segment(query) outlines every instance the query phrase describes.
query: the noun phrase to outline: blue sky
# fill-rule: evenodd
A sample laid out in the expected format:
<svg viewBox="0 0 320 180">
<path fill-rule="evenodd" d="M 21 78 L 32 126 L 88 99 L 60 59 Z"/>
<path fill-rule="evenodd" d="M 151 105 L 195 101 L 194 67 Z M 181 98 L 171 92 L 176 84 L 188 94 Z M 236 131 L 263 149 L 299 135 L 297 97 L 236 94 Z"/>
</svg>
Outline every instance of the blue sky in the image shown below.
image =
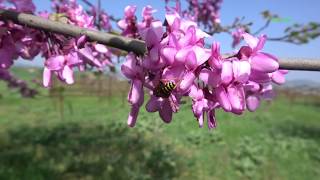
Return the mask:
<svg viewBox="0 0 320 180">
<path fill-rule="evenodd" d="M 267 9 L 279 15 L 283 18 L 287 19 L 287 21 L 281 22 L 274 22 L 264 33 L 271 37 L 277 37 L 281 36 L 284 28 L 289 25 L 295 23 L 306 23 L 312 21 L 320 21 L 320 17 L 319 13 L 320 9 L 320 0 L 240 0 L 224 0 L 221 11 L 221 18 L 222 24 L 229 24 L 233 21 L 235 17 L 244 17 L 249 21 L 254 22 L 253 30 L 262 26 L 264 22 L 261 17 L 260 12 Z M 279 42 L 267 42 L 264 51 L 271 53 L 279 57 L 290 57 L 311 58 L 320 59 L 320 38 L 319 38 L 306 45 L 296 45 Z M 137 16 L 140 17 L 141 10 L 145 5 L 150 5 L 159 11 L 155 15 L 157 18 L 163 20 L 164 16 L 164 5 L 163 0 L 153 0 L 155 1 L 148 0 L 101 0 L 103 9 L 116 17 L 122 17 L 124 7 L 127 5 L 138 5 Z M 296 79 L 300 79 L 302 80 L 307 79 L 320 82 L 320 72 L 303 72 L 291 71 L 288 77 L 289 80 Z M 221 42 L 222 50 L 224 52 L 229 52 L 232 50 L 230 45 L 232 41 L 231 37 L 228 35 L 219 34 L 214 36 L 213 39 Z M 33 0 L 37 7 L 37 10 L 50 10 L 50 0 Z M 94 4 L 97 0 L 89 0 Z M 183 4 L 184 7 L 187 4 Z"/>
</svg>

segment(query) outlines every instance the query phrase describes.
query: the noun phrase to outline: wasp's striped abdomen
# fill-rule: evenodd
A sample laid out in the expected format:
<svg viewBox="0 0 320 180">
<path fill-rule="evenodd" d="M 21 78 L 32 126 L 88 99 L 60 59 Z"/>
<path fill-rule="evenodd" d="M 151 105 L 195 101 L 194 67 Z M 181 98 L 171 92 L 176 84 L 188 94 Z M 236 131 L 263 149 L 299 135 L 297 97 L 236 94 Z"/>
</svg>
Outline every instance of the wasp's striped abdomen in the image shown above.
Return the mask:
<svg viewBox="0 0 320 180">
<path fill-rule="evenodd" d="M 176 88 L 176 84 L 173 82 L 168 82 L 164 83 L 160 81 L 159 85 L 155 88 L 154 92 L 155 96 L 159 97 L 168 98 L 173 90 Z"/>
</svg>

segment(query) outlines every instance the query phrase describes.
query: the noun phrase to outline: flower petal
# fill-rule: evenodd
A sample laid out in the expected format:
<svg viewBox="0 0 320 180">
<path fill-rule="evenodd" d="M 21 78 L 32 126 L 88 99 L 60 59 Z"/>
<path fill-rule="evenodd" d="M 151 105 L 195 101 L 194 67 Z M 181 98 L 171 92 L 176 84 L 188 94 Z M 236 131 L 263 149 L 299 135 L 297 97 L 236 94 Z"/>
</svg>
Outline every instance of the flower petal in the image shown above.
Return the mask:
<svg viewBox="0 0 320 180">
<path fill-rule="evenodd" d="M 273 90 L 272 84 L 270 83 L 271 84 L 267 84 L 263 85 L 262 92 L 261 90 L 262 94 L 262 98 L 268 100 L 272 100 L 275 96 L 275 92 Z"/>
<path fill-rule="evenodd" d="M 188 95 L 190 97 L 195 100 L 202 98 L 200 97 L 201 95 L 200 96 L 197 86 L 193 84 L 190 88 Z"/>
<path fill-rule="evenodd" d="M 212 110 L 207 113 L 208 128 L 211 129 L 216 128 L 217 126 L 215 115 L 215 111 L 213 110 Z"/>
<path fill-rule="evenodd" d="M 78 50 L 80 56 L 84 58 L 84 60 L 85 60 L 89 63 L 98 67 L 102 67 L 102 65 L 99 60 L 95 58 L 92 51 L 89 47 L 84 47 L 86 48 L 82 48 Z"/>
<path fill-rule="evenodd" d="M 196 69 L 197 67 L 197 62 L 195 54 L 192 50 L 187 56 L 186 62 L 185 65 L 188 70 L 192 71 Z"/>
<path fill-rule="evenodd" d="M 95 44 L 94 46 L 95 50 L 99 52 L 100 53 L 107 53 L 108 51 L 107 47 L 105 45 L 99 44 Z"/>
<path fill-rule="evenodd" d="M 235 80 L 235 81 L 239 82 L 244 83 L 248 81 L 251 69 L 250 64 L 248 61 L 239 61 L 235 60 L 237 61 L 233 61 L 233 72 Z"/>
<path fill-rule="evenodd" d="M 179 50 L 175 56 L 175 60 L 174 64 L 182 64 L 186 62 L 187 57 L 191 51 L 191 49 L 192 51 L 191 46 L 187 46 L 189 47 L 186 47 L 182 49 Z"/>
<path fill-rule="evenodd" d="M 258 92 L 260 89 L 260 85 L 257 83 L 253 81 L 249 81 L 244 87 L 245 91 Z"/>
<path fill-rule="evenodd" d="M 252 70 L 251 74 L 250 75 L 249 80 L 257 83 L 267 83 L 271 81 L 271 77 L 270 73 L 265 73 L 257 71 Z"/>
<path fill-rule="evenodd" d="M 143 101 L 144 96 L 142 83 L 141 81 L 137 79 L 133 79 L 131 85 L 130 90 L 128 96 L 128 102 L 132 105 L 137 105 L 141 106 L 141 101 Z"/>
<path fill-rule="evenodd" d="M 134 104 L 131 108 L 130 114 L 129 114 L 128 118 L 127 123 L 129 127 L 134 127 L 136 123 L 137 118 L 139 111 L 140 107 L 135 105 Z"/>
<path fill-rule="evenodd" d="M 120 19 L 122 20 L 118 21 L 117 26 L 118 24 L 119 28 L 123 30 L 127 28 L 128 25 L 126 21 L 124 20 L 126 19 Z"/>
<path fill-rule="evenodd" d="M 193 46 L 193 48 L 192 48 L 195 53 L 197 61 L 197 65 L 199 66 L 203 64 L 209 59 L 211 55 L 211 51 L 207 49 L 205 49 L 201 47 L 197 46 Z"/>
<path fill-rule="evenodd" d="M 217 99 L 222 108 L 227 112 L 230 112 L 232 109 L 227 93 L 224 87 L 220 86 L 218 86 L 216 90 Z"/>
<path fill-rule="evenodd" d="M 136 8 L 137 7 L 133 5 L 129 5 L 125 7 L 124 12 L 126 18 L 130 18 L 135 16 Z"/>
<path fill-rule="evenodd" d="M 55 71 L 63 69 L 65 60 L 65 57 L 61 55 L 57 55 L 59 56 L 53 56 L 49 58 L 45 61 L 45 66 L 49 69 L 53 71 Z"/>
<path fill-rule="evenodd" d="M 184 75 L 183 79 L 181 81 L 179 86 L 179 90 L 183 91 L 181 93 L 188 91 L 195 80 L 196 78 L 195 74 L 193 72 L 189 72 L 185 75 Z"/>
<path fill-rule="evenodd" d="M 182 66 L 176 66 L 172 67 L 168 67 L 163 70 L 162 79 L 169 80 L 177 80 L 182 79 L 185 73 L 185 68 Z"/>
<path fill-rule="evenodd" d="M 252 49 L 248 46 L 242 46 L 238 52 L 236 56 L 239 60 L 245 60 L 249 59 L 249 58 L 252 54 L 253 53 Z"/>
<path fill-rule="evenodd" d="M 243 111 L 245 107 L 245 99 L 244 90 L 242 86 L 241 85 L 237 85 L 237 86 L 232 85 L 227 88 L 228 97 L 233 110 L 239 111 Z"/>
<path fill-rule="evenodd" d="M 199 76 L 200 80 L 202 80 L 204 83 L 213 87 L 215 87 L 220 83 L 221 79 L 220 74 L 216 71 L 215 70 L 211 71 L 208 69 L 202 69 L 200 72 Z"/>
<path fill-rule="evenodd" d="M 260 104 L 260 101 L 258 97 L 259 96 L 251 95 L 246 98 L 247 109 L 252 112 L 253 112 L 258 108 Z"/>
<path fill-rule="evenodd" d="M 255 37 L 250 34 L 246 33 L 243 33 L 242 36 L 247 44 L 249 45 L 251 49 L 253 49 L 258 45 L 259 39 Z"/>
<path fill-rule="evenodd" d="M 71 66 L 69 67 L 77 66 L 81 65 L 83 63 L 81 59 L 79 58 L 78 53 L 74 52 L 70 52 L 69 54 L 65 56 L 66 62 L 67 60 L 67 65 Z"/>
<path fill-rule="evenodd" d="M 177 53 L 177 50 L 175 48 L 171 47 L 166 47 L 162 49 L 161 50 L 161 55 L 168 65 L 174 64 L 173 63 L 175 58 L 174 58 Z"/>
<path fill-rule="evenodd" d="M 73 70 L 68 66 L 64 66 L 64 68 L 62 72 L 62 77 L 66 80 L 64 81 L 68 84 L 72 84 L 74 83 Z"/>
<path fill-rule="evenodd" d="M 251 65 L 252 69 L 258 71 L 266 73 L 270 73 L 275 71 L 279 68 L 279 64 L 276 58 L 271 55 L 266 53 L 258 53 L 252 57 L 251 58 Z"/>
<path fill-rule="evenodd" d="M 199 117 L 198 115 L 198 117 L 197 120 L 198 118 L 199 127 L 202 128 L 204 123 L 203 113 L 201 113 Z"/>
<path fill-rule="evenodd" d="M 146 110 L 149 112 L 155 112 L 159 110 L 160 108 L 160 102 L 158 100 L 159 98 L 152 95 L 146 105 Z"/>
<path fill-rule="evenodd" d="M 159 109 L 159 114 L 163 121 L 167 123 L 170 123 L 172 119 L 172 112 L 173 114 L 172 109 L 170 103 L 168 99 L 164 99 L 160 110 Z"/>
<path fill-rule="evenodd" d="M 220 52 L 220 43 L 218 42 L 213 42 L 212 46 L 211 47 L 211 57 L 208 62 L 209 62 L 209 65 L 213 68 L 217 69 L 221 69 L 222 65 L 221 57 Z"/>
<path fill-rule="evenodd" d="M 44 67 L 43 74 L 43 86 L 45 87 L 49 87 L 51 83 L 51 70 L 47 69 L 49 68 Z"/>
<path fill-rule="evenodd" d="M 174 28 L 180 27 L 180 17 L 178 13 L 176 12 L 172 12 L 174 13 L 166 13 L 165 18 L 167 22 L 170 27 L 172 26 L 176 27 Z"/>
<path fill-rule="evenodd" d="M 156 32 L 155 29 L 151 28 L 148 28 L 146 31 L 146 36 L 144 40 L 146 41 L 147 47 L 151 47 L 159 43 L 161 39 L 162 35 L 162 34 L 158 29 Z M 162 29 L 162 25 L 160 28 Z M 157 28 L 159 29 L 159 27 Z"/>
<path fill-rule="evenodd" d="M 121 65 L 121 70 L 124 75 L 128 78 L 131 79 L 137 78 L 141 72 L 141 66 L 140 68 L 137 64 L 137 60 L 135 56 L 136 55 L 130 54 L 129 53 L 126 57 L 126 61 Z"/>
<path fill-rule="evenodd" d="M 273 73 L 272 74 L 272 81 L 275 83 L 280 85 L 285 83 L 285 78 L 283 73 L 280 72 L 282 71 L 277 71 Z"/>
<path fill-rule="evenodd" d="M 160 61 L 159 60 L 159 50 L 158 52 L 159 49 L 155 47 L 153 48 L 149 51 L 149 56 L 151 61 L 156 62 Z"/>
<path fill-rule="evenodd" d="M 263 48 L 265 43 L 267 39 L 267 36 L 266 35 L 261 35 L 258 39 L 258 41 L 257 45 L 254 49 L 253 52 L 255 52 L 259 51 Z"/>
<path fill-rule="evenodd" d="M 232 81 L 233 77 L 233 66 L 231 61 L 224 61 L 222 64 L 221 78 L 222 82 L 222 83 L 227 84 L 228 84 Z"/>
<path fill-rule="evenodd" d="M 195 36 L 195 31 L 196 31 L 194 26 L 190 26 L 187 31 L 185 36 L 180 39 L 178 43 L 179 43 L 179 47 L 184 47 L 190 45 L 188 44 L 192 44 L 196 41 Z"/>
</svg>

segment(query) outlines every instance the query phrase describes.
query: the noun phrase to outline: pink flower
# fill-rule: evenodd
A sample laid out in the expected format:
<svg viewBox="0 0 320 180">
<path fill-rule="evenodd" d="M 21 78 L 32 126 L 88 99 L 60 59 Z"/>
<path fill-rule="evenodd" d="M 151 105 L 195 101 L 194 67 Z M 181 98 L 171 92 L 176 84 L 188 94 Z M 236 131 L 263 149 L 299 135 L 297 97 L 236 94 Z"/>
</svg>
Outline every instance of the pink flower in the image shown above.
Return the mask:
<svg viewBox="0 0 320 180">
<path fill-rule="evenodd" d="M 182 14 L 186 17 L 192 19 L 202 25 L 210 31 L 214 30 L 215 24 L 221 23 L 220 22 L 220 11 L 222 0 L 204 0 L 198 1 L 200 0 L 189 0 L 187 1 L 189 6 L 187 10 L 182 11 Z M 177 4 L 178 8 L 176 8 L 180 10 L 178 0 Z"/>
<path fill-rule="evenodd" d="M 233 37 L 232 47 L 234 48 L 239 44 L 240 44 L 242 38 L 242 34 L 245 32 L 244 29 L 245 28 L 237 28 L 236 31 L 232 32 L 232 39 Z"/>
<path fill-rule="evenodd" d="M 279 67 L 279 65 L 278 61 L 275 57 L 271 55 L 266 53 L 260 52 L 264 45 L 266 40 L 266 36 L 263 35 L 258 38 L 254 37 L 247 33 L 243 33 L 243 37 L 253 52 L 247 54 L 250 56 L 248 57 L 253 70 L 265 73 L 268 73 L 276 71 Z M 245 54 L 240 50 L 239 54 Z"/>
<path fill-rule="evenodd" d="M 119 28 L 123 30 L 122 35 L 130 37 L 137 37 L 138 30 L 136 24 L 137 24 L 135 15 L 134 15 L 136 10 L 136 6 L 127 6 L 124 11 L 124 19 L 122 19 L 117 23 L 119 27 Z"/>
<path fill-rule="evenodd" d="M 22 12 L 34 12 L 36 8 L 32 1 L 33 0 L 6 0 L 9 2 L 13 4 L 14 4 L 14 7 L 15 5 L 17 11 Z"/>
<path fill-rule="evenodd" d="M 165 123 L 170 123 L 172 119 L 172 114 L 173 116 L 174 109 L 172 109 L 173 103 L 177 103 L 176 102 L 172 102 L 169 98 L 164 98 L 158 97 L 151 95 L 150 99 L 149 100 L 146 105 L 146 110 L 149 112 L 156 112 L 158 111 L 161 118 Z"/>
<path fill-rule="evenodd" d="M 77 49 L 78 54 L 84 62 L 89 64 L 93 66 L 101 67 L 102 65 L 100 61 L 95 57 L 93 52 L 91 48 L 89 46 L 85 46 L 85 47 L 78 50 Z"/>
<path fill-rule="evenodd" d="M 103 29 L 107 31 L 110 31 L 111 30 L 111 26 L 109 17 L 107 13 L 105 12 L 100 12 L 101 14 L 100 13 L 100 18 L 101 22 L 100 23 Z"/>
<path fill-rule="evenodd" d="M 128 95 L 128 101 L 131 105 L 131 112 L 129 115 L 128 120 L 128 124 L 131 128 L 135 125 L 140 107 L 143 103 L 144 99 L 143 82 L 144 84 L 143 73 L 143 69 L 140 64 L 138 60 L 135 56 L 135 55 L 131 53 L 127 55 L 127 61 L 121 66 L 121 70 L 126 77 L 131 80 L 131 86 Z"/>
<path fill-rule="evenodd" d="M 211 56 L 208 61 L 209 64 L 211 68 L 216 69 L 221 69 L 222 67 L 222 58 L 220 52 L 220 43 L 216 42 L 213 42 L 212 46 L 211 47 Z"/>
<path fill-rule="evenodd" d="M 229 100 L 232 108 L 232 112 L 237 114 L 241 114 L 245 109 L 246 105 L 245 104 L 245 94 L 244 90 L 243 85 L 239 84 L 237 85 L 233 85 L 233 84 L 227 87 L 228 97 Z"/>
<path fill-rule="evenodd" d="M 258 95 L 248 95 L 246 99 L 246 102 L 248 110 L 252 112 L 256 110 L 260 105 L 260 99 Z"/>
<path fill-rule="evenodd" d="M 274 72 L 273 72 L 271 76 L 272 80 L 272 82 L 276 83 L 276 84 L 280 85 L 285 83 L 285 79 L 284 75 L 285 75 L 289 72 L 286 70 L 278 70 Z"/>
<path fill-rule="evenodd" d="M 0 64 L 1 68 L 7 69 L 11 67 L 13 65 L 13 61 L 15 56 L 16 51 L 15 51 L 14 47 L 10 46 L 10 44 L 6 44 L 9 45 L 1 48 L 0 49 L 0 58 L 1 56 Z"/>
<path fill-rule="evenodd" d="M 204 94 L 202 90 L 197 88 L 196 86 L 192 86 L 190 90 L 189 95 L 192 99 L 193 100 L 192 107 L 194 115 L 198 120 L 199 126 L 199 127 L 203 127 L 204 119 L 204 114 L 208 109 L 209 108 L 208 104 L 208 100 L 206 98 L 205 100 Z"/>
<path fill-rule="evenodd" d="M 57 56 L 53 56 L 46 60 L 43 75 L 43 85 L 46 87 L 50 86 L 51 82 L 51 78 L 53 71 L 57 75 L 59 79 L 67 83 L 68 84 L 73 84 L 74 82 L 73 71 L 71 67 L 67 64 L 67 58 L 63 56 L 59 55 Z"/>
<path fill-rule="evenodd" d="M 148 27 L 153 20 L 154 19 L 153 17 L 153 13 L 157 12 L 158 11 L 154 9 L 149 5 L 145 7 L 144 7 L 142 11 L 143 22 L 143 26 Z"/>
</svg>

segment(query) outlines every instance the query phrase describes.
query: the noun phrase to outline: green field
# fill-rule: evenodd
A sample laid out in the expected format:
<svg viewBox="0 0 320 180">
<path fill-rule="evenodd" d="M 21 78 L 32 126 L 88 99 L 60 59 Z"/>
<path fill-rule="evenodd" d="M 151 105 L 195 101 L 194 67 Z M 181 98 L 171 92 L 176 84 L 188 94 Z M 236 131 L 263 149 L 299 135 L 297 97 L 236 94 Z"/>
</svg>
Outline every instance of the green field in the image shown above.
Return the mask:
<svg viewBox="0 0 320 180">
<path fill-rule="evenodd" d="M 127 128 L 126 123 L 129 106 L 123 101 L 125 97 L 118 95 L 114 95 L 110 97 L 84 96 L 65 96 L 63 102 L 63 118 L 61 114 L 61 104 L 58 98 L 49 98 L 47 90 L 42 89 L 40 95 L 33 99 L 21 99 L 15 91 L 9 91 L 1 81 L 0 88 L 2 96 L 0 100 L 0 179 L 197 179 L 201 180 L 212 179 L 308 179 L 318 179 L 320 175 L 320 119 L 319 106 L 306 103 L 293 103 L 282 96 L 277 97 L 271 104 L 264 104 L 256 113 L 246 113 L 241 116 L 228 115 L 222 111 L 217 112 L 218 125 L 217 129 L 210 131 L 206 128 L 199 129 L 190 109 L 190 102 L 182 106 L 181 111 L 175 115 L 172 124 L 163 124 L 157 113 L 151 114 L 142 109 L 135 128 Z M 28 80 L 37 76 L 37 72 L 32 74 L 20 69 L 15 69 L 16 73 Z M 73 85 L 65 91 L 72 92 Z"/>
</svg>

